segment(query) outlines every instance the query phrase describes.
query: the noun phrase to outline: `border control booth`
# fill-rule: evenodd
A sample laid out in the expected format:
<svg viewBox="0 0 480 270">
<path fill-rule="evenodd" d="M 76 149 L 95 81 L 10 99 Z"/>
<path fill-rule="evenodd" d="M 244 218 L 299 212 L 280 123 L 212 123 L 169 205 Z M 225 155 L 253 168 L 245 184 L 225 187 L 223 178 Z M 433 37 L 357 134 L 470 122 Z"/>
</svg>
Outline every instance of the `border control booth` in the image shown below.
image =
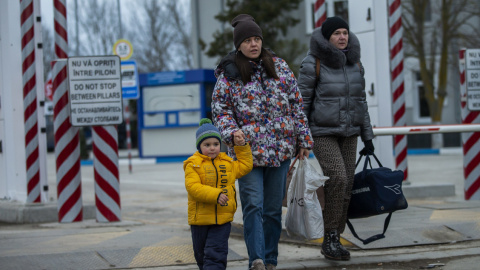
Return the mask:
<svg viewBox="0 0 480 270">
<path fill-rule="evenodd" d="M 159 161 L 183 161 L 196 151 L 195 135 L 200 119 L 206 117 L 211 118 L 211 99 L 216 80 L 213 70 L 205 69 L 196 69 L 198 70 L 175 71 L 148 73 L 139 74 L 140 97 L 137 102 L 138 130 L 138 149 L 140 158 L 155 158 Z"/>
</svg>

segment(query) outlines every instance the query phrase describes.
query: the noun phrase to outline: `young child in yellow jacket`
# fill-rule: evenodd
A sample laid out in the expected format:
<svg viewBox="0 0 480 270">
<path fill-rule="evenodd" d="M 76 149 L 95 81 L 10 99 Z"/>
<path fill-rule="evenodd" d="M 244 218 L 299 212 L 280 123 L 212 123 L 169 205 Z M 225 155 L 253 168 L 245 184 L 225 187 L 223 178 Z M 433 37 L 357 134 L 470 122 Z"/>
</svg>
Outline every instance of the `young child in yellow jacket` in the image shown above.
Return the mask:
<svg viewBox="0 0 480 270">
<path fill-rule="evenodd" d="M 191 227 L 192 240 L 195 257 L 199 269 L 226 269 L 228 250 L 228 241 L 234 214 L 237 208 L 235 180 L 248 174 L 253 169 L 253 159 L 251 149 L 249 145 L 242 136 L 234 136 L 234 149 L 237 157 L 236 161 L 220 150 L 221 140 L 221 135 L 210 119 L 205 118 L 200 121 L 200 126 L 196 133 L 196 141 L 197 151 L 184 162 L 185 180 L 185 186 L 188 193 L 188 222 Z"/>
</svg>

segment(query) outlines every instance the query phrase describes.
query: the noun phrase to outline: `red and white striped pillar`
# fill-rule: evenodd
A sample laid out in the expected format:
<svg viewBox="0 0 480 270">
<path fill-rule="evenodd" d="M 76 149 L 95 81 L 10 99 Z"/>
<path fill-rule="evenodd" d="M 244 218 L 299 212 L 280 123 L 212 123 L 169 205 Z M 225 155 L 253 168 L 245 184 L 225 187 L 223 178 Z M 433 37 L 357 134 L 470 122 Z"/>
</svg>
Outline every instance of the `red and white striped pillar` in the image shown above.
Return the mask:
<svg viewBox="0 0 480 270">
<path fill-rule="evenodd" d="M 22 68 L 23 93 L 24 103 L 24 116 L 25 138 L 27 189 L 27 203 L 41 203 L 41 197 L 40 172 L 39 149 L 39 141 L 37 111 L 36 73 L 35 57 L 34 6 L 33 0 L 20 0 L 21 16 L 21 26 Z"/>
<path fill-rule="evenodd" d="M 81 193 L 80 153 L 78 129 L 72 126 L 69 119 L 68 95 L 67 86 L 67 59 L 57 60 L 52 62 L 52 74 L 53 78 L 52 85 L 53 89 L 54 117 L 54 135 L 55 147 L 57 184 L 58 216 L 59 222 L 75 222 L 83 220 L 83 207 Z"/>
<path fill-rule="evenodd" d="M 326 9 L 325 0 L 316 0 L 314 6 L 314 12 L 315 28 L 316 28 L 320 27 L 327 17 Z"/>
<path fill-rule="evenodd" d="M 95 126 L 93 129 L 93 143 L 94 165 L 95 191 L 96 215 L 97 222 L 112 222 L 121 220 L 120 187 L 119 177 L 118 154 L 118 133 L 115 126 Z"/>
<path fill-rule="evenodd" d="M 462 135 L 464 170 L 464 177 L 465 181 L 464 186 L 464 194 L 465 200 L 475 199 L 476 200 L 480 199 L 480 132 L 464 132 Z M 480 111 L 469 111 L 467 104 L 467 98 L 465 66 L 465 50 L 460 50 L 459 53 L 460 84 L 462 124 L 480 123 Z"/>
<path fill-rule="evenodd" d="M 392 91 L 393 113 L 393 126 L 406 126 L 405 102 L 404 85 L 403 62 L 403 46 L 402 42 L 403 36 L 401 2 L 401 0 L 388 0 L 388 10 L 390 54 L 391 86 Z M 396 164 L 396 169 L 404 171 L 404 181 L 408 181 L 407 150 L 407 139 L 406 135 L 394 135 L 394 152 Z"/>
<path fill-rule="evenodd" d="M 69 107 L 68 103 L 69 99 L 67 88 L 67 57 L 68 46 L 66 12 L 66 0 L 54 0 L 54 17 L 55 39 L 55 52 L 57 60 L 53 61 L 52 74 L 53 79 L 52 83 L 53 91 L 54 115 L 54 133 L 57 176 L 57 186 L 58 214 L 59 222 L 75 222 L 83 220 L 83 208 L 81 186 L 80 161 L 80 154 L 79 135 L 78 128 L 72 126 L 69 117 Z"/>
<path fill-rule="evenodd" d="M 129 173 L 132 173 L 132 162 L 131 157 L 132 159 L 131 152 L 132 147 L 131 144 L 131 134 L 130 129 L 131 131 L 130 122 L 130 116 L 128 100 L 124 100 L 124 101 L 126 104 L 124 107 L 125 116 L 124 114 L 125 119 L 126 131 L 126 135 L 128 155 L 128 163 Z"/>
</svg>

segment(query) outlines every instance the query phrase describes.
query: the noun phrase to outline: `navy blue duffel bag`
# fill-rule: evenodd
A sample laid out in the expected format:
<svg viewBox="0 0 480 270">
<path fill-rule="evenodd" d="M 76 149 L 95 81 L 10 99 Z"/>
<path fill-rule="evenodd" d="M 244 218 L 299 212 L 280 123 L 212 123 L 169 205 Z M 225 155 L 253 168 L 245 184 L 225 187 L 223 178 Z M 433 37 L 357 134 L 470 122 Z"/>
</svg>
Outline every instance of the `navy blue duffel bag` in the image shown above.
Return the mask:
<svg viewBox="0 0 480 270">
<path fill-rule="evenodd" d="M 370 155 L 366 155 L 363 170 L 355 174 L 350 204 L 349 204 L 347 224 L 350 230 L 354 236 L 365 244 L 384 238 L 384 235 L 388 227 L 392 213 L 398 210 L 406 209 L 408 205 L 402 190 L 402 184 L 404 177 L 403 171 L 399 170 L 392 170 L 382 165 L 376 156 L 372 154 L 380 168 L 372 168 Z M 385 220 L 383 233 L 371 237 L 365 240 L 358 237 L 352 225 L 348 219 L 364 218 L 389 213 Z M 361 155 L 358 160 L 356 165 L 357 167 L 363 156 Z M 370 164 L 370 169 L 367 168 L 367 164 Z"/>
</svg>

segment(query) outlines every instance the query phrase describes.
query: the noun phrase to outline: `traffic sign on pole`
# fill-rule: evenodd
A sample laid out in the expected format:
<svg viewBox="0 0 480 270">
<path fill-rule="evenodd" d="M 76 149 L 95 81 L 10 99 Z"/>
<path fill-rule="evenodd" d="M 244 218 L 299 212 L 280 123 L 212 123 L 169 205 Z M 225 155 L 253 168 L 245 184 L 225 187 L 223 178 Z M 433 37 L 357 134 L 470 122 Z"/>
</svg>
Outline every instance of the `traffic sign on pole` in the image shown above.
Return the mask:
<svg viewBox="0 0 480 270">
<path fill-rule="evenodd" d="M 480 49 L 466 49 L 465 73 L 466 85 L 468 110 L 473 111 L 480 111 Z"/>
<path fill-rule="evenodd" d="M 123 111 L 121 87 L 120 60 L 119 56 L 90 56 L 86 57 L 72 57 L 68 59 L 68 73 L 70 105 L 70 112 L 71 122 L 73 126 L 116 125 L 123 123 Z"/>
<path fill-rule="evenodd" d="M 118 55 L 121 59 L 122 60 L 127 60 L 132 56 L 133 52 L 133 47 L 131 43 L 127 40 L 123 39 L 120 39 L 116 41 L 113 47 L 113 53 L 114 55 Z"/>
<path fill-rule="evenodd" d="M 137 65 L 135 61 L 121 61 L 121 71 L 122 79 L 121 77 L 122 85 L 122 93 L 123 99 L 138 99 L 139 97 L 138 84 L 138 80 Z"/>
</svg>

